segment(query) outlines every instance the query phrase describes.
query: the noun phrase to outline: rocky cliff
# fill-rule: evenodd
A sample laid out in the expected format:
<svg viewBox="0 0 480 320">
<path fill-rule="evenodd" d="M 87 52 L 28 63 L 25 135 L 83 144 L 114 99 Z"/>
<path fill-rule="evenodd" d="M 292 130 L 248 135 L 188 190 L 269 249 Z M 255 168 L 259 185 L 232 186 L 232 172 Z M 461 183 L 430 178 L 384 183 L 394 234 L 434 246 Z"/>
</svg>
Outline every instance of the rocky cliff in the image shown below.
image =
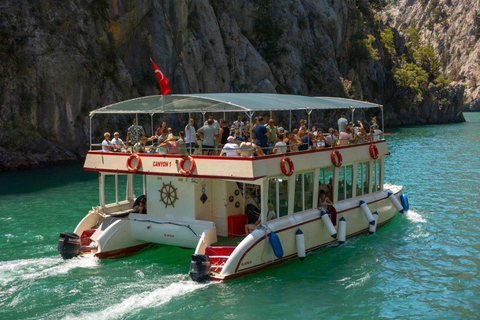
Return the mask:
<svg viewBox="0 0 480 320">
<path fill-rule="evenodd" d="M 431 46 L 440 58 L 442 65 L 442 71 L 451 79 L 465 86 L 465 108 L 473 110 L 480 110 L 480 1 L 476 0 L 390 0 L 383 12 L 386 21 L 402 33 L 406 30 L 414 28 L 418 31 L 419 39 L 424 45 Z"/>
<path fill-rule="evenodd" d="M 387 12 L 381 0 L 250 0 L 162 0 L 72 0 L 56 1 L 13 0 L 0 3 L 0 170 L 73 160 L 85 153 L 88 143 L 88 111 L 111 103 L 144 95 L 158 94 L 158 86 L 149 61 L 151 56 L 169 79 L 173 93 L 218 92 L 268 92 L 349 97 L 385 104 L 386 126 L 462 121 L 464 85 L 450 81 L 442 72 L 415 58 L 426 47 L 422 44 L 412 45 L 412 40 L 398 28 L 392 13 L 400 7 L 392 5 Z M 95 119 L 93 126 L 97 141 L 101 140 L 103 129 L 120 130 L 125 137 L 126 119 L 110 117 Z M 317 120 L 327 124 L 335 117 L 330 114 L 317 114 Z M 448 71 L 449 63 L 439 67 Z M 170 119 L 174 125 L 180 119 Z M 431 60 L 439 54 L 434 51 Z M 427 12 L 416 11 L 421 16 Z"/>
</svg>

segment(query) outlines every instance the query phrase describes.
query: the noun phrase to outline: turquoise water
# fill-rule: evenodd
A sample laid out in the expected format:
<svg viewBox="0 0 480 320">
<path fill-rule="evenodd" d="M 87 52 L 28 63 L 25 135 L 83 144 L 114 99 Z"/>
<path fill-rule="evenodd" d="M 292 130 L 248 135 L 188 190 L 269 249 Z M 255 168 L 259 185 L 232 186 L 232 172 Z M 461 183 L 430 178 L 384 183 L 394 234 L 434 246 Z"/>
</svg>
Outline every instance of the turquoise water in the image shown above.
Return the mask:
<svg viewBox="0 0 480 320">
<path fill-rule="evenodd" d="M 412 210 L 404 216 L 399 215 L 374 236 L 365 235 L 349 240 L 341 247 L 332 246 L 308 255 L 304 262 L 292 261 L 254 275 L 223 283 L 197 284 L 189 281 L 188 272 L 191 250 L 156 245 L 134 256 L 120 260 L 74 259 L 64 262 L 56 251 L 59 232 L 72 230 L 89 209 L 98 202 L 97 174 L 83 171 L 81 164 L 0 174 L 0 319 L 28 318 L 105 319 L 117 318 L 132 319 L 157 318 L 192 319 L 351 318 L 441 318 L 445 319 L 478 318 L 480 307 L 480 204 L 480 113 L 468 113 L 468 123 L 411 127 L 387 130 L 393 134 L 387 137 L 391 153 L 387 160 L 386 181 L 404 185 Z"/>
</svg>

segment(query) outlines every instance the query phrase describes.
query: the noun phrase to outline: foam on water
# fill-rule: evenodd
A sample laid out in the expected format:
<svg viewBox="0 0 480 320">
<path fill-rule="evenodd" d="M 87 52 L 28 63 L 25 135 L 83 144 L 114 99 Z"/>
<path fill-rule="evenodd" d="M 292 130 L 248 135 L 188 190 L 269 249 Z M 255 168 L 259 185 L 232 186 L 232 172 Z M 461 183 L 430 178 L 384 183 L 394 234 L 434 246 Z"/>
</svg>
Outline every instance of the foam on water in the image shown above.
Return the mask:
<svg viewBox="0 0 480 320">
<path fill-rule="evenodd" d="M 79 315 L 67 315 L 64 319 L 68 320 L 73 319 L 114 319 L 122 317 L 139 309 L 158 307 L 167 303 L 171 300 L 207 286 L 212 283 L 198 283 L 188 280 L 181 280 L 167 285 L 167 286 L 156 289 L 152 291 L 147 291 L 136 294 L 124 299 L 120 303 L 109 305 L 106 309 L 96 312 L 83 313 Z M 185 278 L 185 274 L 175 275 L 179 278 Z"/>
<path fill-rule="evenodd" d="M 99 259 L 92 256 L 87 257 L 75 258 L 68 260 L 64 260 L 60 257 L 51 257 L 35 259 L 28 259 L 5 261 L 0 262 L 0 285 L 5 285 L 11 281 L 20 280 L 25 280 L 43 278 L 67 273 L 71 270 L 77 268 L 92 268 L 98 265 Z"/>
<path fill-rule="evenodd" d="M 404 214 L 407 219 L 413 222 L 418 223 L 425 223 L 426 221 L 418 212 L 411 210 L 409 210 Z"/>
</svg>

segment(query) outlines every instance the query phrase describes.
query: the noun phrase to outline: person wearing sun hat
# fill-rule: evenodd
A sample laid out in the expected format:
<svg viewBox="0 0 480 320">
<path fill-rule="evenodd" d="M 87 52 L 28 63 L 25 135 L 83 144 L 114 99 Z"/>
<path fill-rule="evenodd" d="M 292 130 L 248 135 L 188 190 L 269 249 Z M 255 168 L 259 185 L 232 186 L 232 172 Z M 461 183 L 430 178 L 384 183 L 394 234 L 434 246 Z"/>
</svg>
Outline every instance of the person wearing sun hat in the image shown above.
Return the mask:
<svg viewBox="0 0 480 320">
<path fill-rule="evenodd" d="M 227 142 L 224 146 L 220 154 L 220 156 L 227 155 L 225 156 L 231 157 L 235 157 L 240 156 L 239 145 L 236 143 L 235 142 L 236 138 L 234 136 L 230 136 L 227 138 Z"/>
</svg>

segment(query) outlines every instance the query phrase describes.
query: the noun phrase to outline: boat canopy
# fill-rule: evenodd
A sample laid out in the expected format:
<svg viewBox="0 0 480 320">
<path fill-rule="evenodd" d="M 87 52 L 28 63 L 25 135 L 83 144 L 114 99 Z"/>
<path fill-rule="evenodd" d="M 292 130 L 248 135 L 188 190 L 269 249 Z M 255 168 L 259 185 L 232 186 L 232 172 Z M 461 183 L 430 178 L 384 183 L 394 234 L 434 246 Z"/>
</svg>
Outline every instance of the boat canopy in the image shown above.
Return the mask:
<svg viewBox="0 0 480 320">
<path fill-rule="evenodd" d="M 163 96 L 159 95 L 143 97 L 129 100 L 109 105 L 90 112 L 90 116 L 97 114 L 107 114 L 111 113 L 120 114 L 130 114 L 143 113 L 147 114 L 168 113 L 181 113 L 190 112 L 194 113 L 219 112 L 245 112 L 268 111 L 281 111 L 331 109 L 347 109 L 383 107 L 380 105 L 351 99 L 332 97 L 313 97 L 296 95 L 258 93 L 209 93 L 207 94 L 180 94 Z"/>
</svg>

